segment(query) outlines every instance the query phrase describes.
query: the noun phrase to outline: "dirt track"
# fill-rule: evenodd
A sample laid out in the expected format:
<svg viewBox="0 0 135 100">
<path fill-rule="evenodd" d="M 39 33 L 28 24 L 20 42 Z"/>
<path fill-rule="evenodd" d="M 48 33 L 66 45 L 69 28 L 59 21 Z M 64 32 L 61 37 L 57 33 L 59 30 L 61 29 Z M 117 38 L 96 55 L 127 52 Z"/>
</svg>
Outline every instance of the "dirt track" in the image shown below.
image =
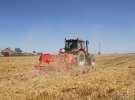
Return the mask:
<svg viewBox="0 0 135 100">
<path fill-rule="evenodd" d="M 84 73 L 76 71 L 71 71 L 73 70 L 66 72 L 49 71 L 43 70 L 45 71 L 39 71 L 34 68 L 34 67 L 38 62 L 38 57 L 8 57 L 10 58 L 2 57 L 0 59 L 0 100 L 47 100 L 45 99 L 54 100 L 87 100 L 135 100 L 135 55 L 133 54 L 124 54 L 118 55 L 115 54 L 111 55 L 107 55 L 97 56 L 97 63 L 94 69 L 92 67 L 88 73 Z"/>
</svg>

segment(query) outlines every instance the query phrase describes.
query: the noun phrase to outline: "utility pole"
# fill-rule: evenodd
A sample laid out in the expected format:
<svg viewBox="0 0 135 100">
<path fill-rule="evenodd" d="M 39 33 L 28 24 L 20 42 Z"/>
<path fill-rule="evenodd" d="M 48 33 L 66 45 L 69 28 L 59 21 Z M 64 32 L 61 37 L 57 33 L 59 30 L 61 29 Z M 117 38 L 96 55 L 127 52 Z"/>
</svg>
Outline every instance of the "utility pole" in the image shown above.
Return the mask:
<svg viewBox="0 0 135 100">
<path fill-rule="evenodd" d="M 101 55 L 101 43 L 99 41 L 98 48 L 98 55 Z"/>
</svg>

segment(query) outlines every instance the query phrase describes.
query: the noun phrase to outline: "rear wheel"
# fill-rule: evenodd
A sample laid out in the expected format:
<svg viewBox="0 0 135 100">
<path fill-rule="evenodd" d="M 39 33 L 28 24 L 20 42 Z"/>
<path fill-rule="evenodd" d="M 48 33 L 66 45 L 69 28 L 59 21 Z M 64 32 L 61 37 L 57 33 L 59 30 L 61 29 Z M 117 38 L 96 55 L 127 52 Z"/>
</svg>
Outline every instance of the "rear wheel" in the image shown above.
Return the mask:
<svg viewBox="0 0 135 100">
<path fill-rule="evenodd" d="M 86 63 L 86 57 L 84 52 L 82 51 L 81 51 L 77 53 L 77 65 L 82 66 L 84 66 Z"/>
</svg>

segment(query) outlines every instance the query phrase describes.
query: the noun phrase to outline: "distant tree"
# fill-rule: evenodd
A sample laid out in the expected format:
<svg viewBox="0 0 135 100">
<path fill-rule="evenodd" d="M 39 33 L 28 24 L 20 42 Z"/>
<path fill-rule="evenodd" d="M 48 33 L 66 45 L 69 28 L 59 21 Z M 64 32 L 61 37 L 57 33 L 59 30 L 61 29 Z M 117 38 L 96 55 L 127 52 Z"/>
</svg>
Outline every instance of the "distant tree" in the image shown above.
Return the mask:
<svg viewBox="0 0 135 100">
<path fill-rule="evenodd" d="M 31 52 L 35 54 L 37 52 L 35 51 Z"/>
<path fill-rule="evenodd" d="M 19 54 L 23 53 L 21 52 L 23 51 L 19 48 L 15 48 L 15 52 Z"/>
<path fill-rule="evenodd" d="M 5 48 L 5 49 L 1 51 L 2 55 L 7 56 L 9 56 L 14 53 L 13 52 L 10 48 Z"/>
<path fill-rule="evenodd" d="M 42 53 L 40 52 L 38 52 L 37 55 L 42 55 Z"/>
</svg>

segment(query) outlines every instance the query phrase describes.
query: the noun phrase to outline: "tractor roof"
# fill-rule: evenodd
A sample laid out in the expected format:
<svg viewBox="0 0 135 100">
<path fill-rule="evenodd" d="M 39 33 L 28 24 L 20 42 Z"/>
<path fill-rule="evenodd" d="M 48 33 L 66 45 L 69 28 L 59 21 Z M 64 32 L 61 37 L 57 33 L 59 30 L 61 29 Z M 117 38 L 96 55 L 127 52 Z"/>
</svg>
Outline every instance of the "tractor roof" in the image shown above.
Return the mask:
<svg viewBox="0 0 135 100">
<path fill-rule="evenodd" d="M 66 39 L 65 37 L 65 41 L 74 41 L 85 42 L 84 40 L 78 38 L 72 39 Z"/>
</svg>

